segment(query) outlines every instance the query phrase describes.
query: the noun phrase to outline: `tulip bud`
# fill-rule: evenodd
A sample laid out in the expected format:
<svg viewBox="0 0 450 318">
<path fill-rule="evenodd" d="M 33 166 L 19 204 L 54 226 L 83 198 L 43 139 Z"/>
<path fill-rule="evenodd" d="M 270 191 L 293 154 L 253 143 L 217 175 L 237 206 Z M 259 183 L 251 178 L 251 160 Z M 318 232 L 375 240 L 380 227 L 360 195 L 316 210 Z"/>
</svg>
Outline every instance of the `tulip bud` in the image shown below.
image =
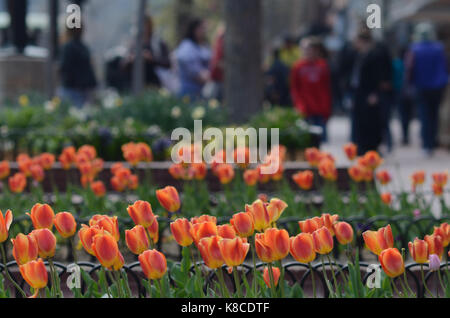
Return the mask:
<svg viewBox="0 0 450 318">
<path fill-rule="evenodd" d="M 374 254 L 379 255 L 385 249 L 393 247 L 394 243 L 391 227 L 389 224 L 385 227 L 381 228 L 377 231 L 365 231 L 362 235 L 366 245 L 368 249 L 372 251 Z"/>
<path fill-rule="evenodd" d="M 116 239 L 109 233 L 103 230 L 93 237 L 92 244 L 92 249 L 95 255 L 101 264 L 103 266 L 108 269 L 111 269 L 113 265 L 117 262 L 117 259 L 119 251 Z"/>
<path fill-rule="evenodd" d="M 212 222 L 215 224 L 217 224 L 217 218 L 213 216 L 209 215 L 202 215 L 200 216 L 191 218 L 190 222 L 194 225 L 195 224 L 207 222 Z"/>
<path fill-rule="evenodd" d="M 189 246 L 193 243 L 193 238 L 190 232 L 192 225 L 187 219 L 183 218 L 179 218 L 170 224 L 171 231 L 174 238 L 179 245 L 184 247 Z"/>
<path fill-rule="evenodd" d="M 199 251 L 207 267 L 214 269 L 221 267 L 224 263 L 224 261 L 220 249 L 219 242 L 223 237 L 217 236 L 203 238 L 199 241 L 198 246 Z"/>
<path fill-rule="evenodd" d="M 98 197 L 104 197 L 106 193 L 106 189 L 105 184 L 101 181 L 94 181 L 96 182 L 92 182 L 90 186 L 93 193 Z"/>
<path fill-rule="evenodd" d="M 215 169 L 214 171 L 217 177 L 218 177 L 221 184 L 226 184 L 230 183 L 233 179 L 235 174 L 232 165 L 223 163 L 224 164 L 219 164 Z"/>
<path fill-rule="evenodd" d="M 249 250 L 250 245 L 248 243 L 244 243 L 243 239 L 239 237 L 235 237 L 234 239 L 223 239 L 219 241 L 219 245 L 220 251 L 225 262 L 228 267 L 233 267 L 241 265 L 244 261 L 247 254 Z"/>
<path fill-rule="evenodd" d="M 352 161 L 353 160 L 356 158 L 357 154 L 357 147 L 355 144 L 351 143 L 348 143 L 343 146 L 343 149 L 348 159 Z"/>
<path fill-rule="evenodd" d="M 236 237 L 236 232 L 232 226 L 228 224 L 224 225 L 221 225 L 217 226 L 217 230 L 218 236 L 220 236 L 222 238 L 227 238 L 231 239 L 235 237 Z"/>
<path fill-rule="evenodd" d="M 433 234 L 434 235 L 426 235 L 424 238 L 428 245 L 428 248 L 429 254 L 434 254 L 438 255 L 441 260 L 444 250 L 443 244 L 441 236 Z"/>
<path fill-rule="evenodd" d="M 179 197 L 178 192 L 175 187 L 171 186 L 168 186 L 162 189 L 156 190 L 156 195 L 159 202 L 168 212 L 173 212 L 171 213 L 178 211 L 180 208 L 180 201 Z"/>
<path fill-rule="evenodd" d="M 243 174 L 243 179 L 247 186 L 253 186 L 257 184 L 259 177 L 259 171 L 256 169 L 247 169 Z"/>
<path fill-rule="evenodd" d="M 56 228 L 60 235 L 64 238 L 68 238 L 73 236 L 76 232 L 77 224 L 72 214 L 68 212 L 61 212 L 56 214 L 54 220 L 54 224 Z"/>
<path fill-rule="evenodd" d="M 106 231 L 113 236 L 116 240 L 117 241 L 119 241 L 120 237 L 120 235 L 117 216 L 111 217 L 107 215 L 95 215 L 90 219 L 89 224 L 91 227 L 96 226 L 100 229 L 102 229 Z"/>
<path fill-rule="evenodd" d="M 298 221 L 301 232 L 306 233 L 312 233 L 323 226 L 323 219 L 318 217 L 312 217 L 314 218 L 307 219 L 303 221 Z"/>
<path fill-rule="evenodd" d="M 349 223 L 345 222 L 339 222 L 335 224 L 334 225 L 334 231 L 337 239 L 340 244 L 345 245 L 351 243 L 353 240 L 353 233 L 354 235 L 353 229 Z"/>
<path fill-rule="evenodd" d="M 316 254 L 314 246 L 314 242 L 312 234 L 308 233 L 301 233 L 294 237 L 290 237 L 290 252 L 293 258 L 297 261 L 301 263 L 310 263 L 316 258 Z"/>
<path fill-rule="evenodd" d="M 403 274 L 404 270 L 405 270 L 403 258 L 400 252 L 395 248 L 389 248 L 382 251 L 379 256 L 379 260 L 382 267 L 387 276 L 393 278 Z"/>
<path fill-rule="evenodd" d="M 42 289 L 46 287 L 48 282 L 48 277 L 47 270 L 41 258 L 36 261 L 32 260 L 23 265 L 19 265 L 20 272 L 23 278 L 35 291 L 33 297 L 37 297 L 39 289 Z"/>
<path fill-rule="evenodd" d="M 38 245 L 35 238 L 31 235 L 25 235 L 21 233 L 16 236 L 16 239 L 11 239 L 13 246 L 13 255 L 18 265 L 22 265 L 28 263 L 29 261 L 36 260 L 38 256 Z"/>
<path fill-rule="evenodd" d="M 316 167 L 319 163 L 320 157 L 321 159 L 321 154 L 319 150 L 317 148 L 313 147 L 311 148 L 307 148 L 305 151 L 305 157 L 308 162 L 312 167 Z"/>
<path fill-rule="evenodd" d="M 199 241 L 203 238 L 217 235 L 217 227 L 215 223 L 211 222 L 205 222 L 201 223 L 193 224 L 190 230 L 190 233 L 193 238 L 195 243 L 198 244 Z"/>
<path fill-rule="evenodd" d="M 0 243 L 2 243 L 6 241 L 8 237 L 9 233 L 9 229 L 13 219 L 13 216 L 11 210 L 7 210 L 4 217 L 2 212 L 0 209 Z"/>
<path fill-rule="evenodd" d="M 47 204 L 43 204 L 37 203 L 32 207 L 31 212 L 32 213 L 27 213 L 31 218 L 34 228 L 37 229 L 47 228 L 51 230 L 53 226 L 54 213 L 52 208 Z"/>
<path fill-rule="evenodd" d="M 159 238 L 159 224 L 157 220 L 157 217 L 159 216 L 155 216 L 155 219 L 151 226 L 148 228 L 147 229 L 149 236 L 149 237 L 155 244 L 158 242 Z"/>
<path fill-rule="evenodd" d="M 254 223 L 252 215 L 248 212 L 241 212 L 239 213 L 234 214 L 230 221 L 230 223 L 234 228 L 235 229 L 238 236 L 243 237 L 248 237 L 254 234 Z"/>
<path fill-rule="evenodd" d="M 274 261 L 280 260 L 287 256 L 289 252 L 289 236 L 288 232 L 284 229 L 280 230 L 273 228 L 269 228 L 262 234 L 256 234 L 255 239 L 255 246 L 256 252 L 258 256 L 263 262 L 270 263 Z"/>
<path fill-rule="evenodd" d="M 126 230 L 125 233 L 126 244 L 130 251 L 135 254 L 138 255 L 142 253 L 149 248 L 149 240 L 144 227 L 140 225 L 136 225 L 133 229 L 129 230 Z"/>
<path fill-rule="evenodd" d="M 45 228 L 46 229 L 40 229 L 34 230 L 29 234 L 34 237 L 37 243 L 38 247 L 38 252 L 40 257 L 45 259 L 54 257 L 56 246 L 56 238 L 54 234 L 49 230 Z"/>
<path fill-rule="evenodd" d="M 388 171 L 386 170 L 381 170 L 377 172 L 376 175 L 377 180 L 382 184 L 380 185 L 386 185 L 390 183 L 391 179 L 391 177 Z"/>
<path fill-rule="evenodd" d="M 385 192 L 380 195 L 380 197 L 381 199 L 384 204 L 389 205 L 392 203 L 392 196 L 390 192 Z"/>
<path fill-rule="evenodd" d="M 322 227 L 312 233 L 314 244 L 315 252 L 323 255 L 331 252 L 333 248 L 333 238 L 330 232 L 327 227 Z"/>
<path fill-rule="evenodd" d="M 9 162 L 5 160 L 0 162 L 0 180 L 2 180 L 8 177 L 10 173 L 10 169 Z"/>
<path fill-rule="evenodd" d="M 139 255 L 139 260 L 140 264 L 145 276 L 150 280 L 159 279 L 163 277 L 167 270 L 167 264 L 165 256 L 160 252 L 156 250 L 148 250 Z"/>
<path fill-rule="evenodd" d="M 275 198 L 274 198 L 270 200 L 270 201 L 266 208 L 267 208 L 271 222 L 271 223 L 275 223 L 280 217 L 281 215 L 288 206 L 285 202 L 279 199 Z"/>
<path fill-rule="evenodd" d="M 138 201 L 137 201 L 132 205 L 127 208 L 128 213 L 136 225 L 141 225 L 145 228 L 147 228 L 151 226 L 155 219 L 155 217 L 152 211 L 152 208 L 149 202 L 140 200 Z"/>
<path fill-rule="evenodd" d="M 438 255 L 434 254 L 430 254 L 429 257 L 429 267 L 430 271 L 438 271 L 440 268 L 440 259 Z"/>
<path fill-rule="evenodd" d="M 429 253 L 428 252 L 428 244 L 426 241 L 415 238 L 414 242 L 410 242 L 409 241 L 408 246 L 411 256 L 416 263 L 423 264 L 427 262 L 428 260 Z"/>
<path fill-rule="evenodd" d="M 449 245 L 450 241 L 450 225 L 447 223 L 442 223 L 439 227 L 435 227 L 434 230 L 433 234 L 440 236 L 442 239 L 442 241 L 443 247 L 447 247 Z"/>
<path fill-rule="evenodd" d="M 292 177 L 293 180 L 301 189 L 306 191 L 311 189 L 313 184 L 314 176 L 313 172 L 309 170 L 304 170 L 306 171 L 295 173 Z"/>
<path fill-rule="evenodd" d="M 265 204 L 259 199 L 255 201 L 250 205 L 246 205 L 245 208 L 246 212 L 248 212 L 252 215 L 254 222 L 254 226 L 255 230 L 262 232 L 270 226 L 270 222 L 271 220 Z"/>
<path fill-rule="evenodd" d="M 87 225 L 83 224 L 82 225 L 82 226 L 78 233 L 79 237 L 80 240 L 83 246 L 87 253 L 88 253 L 95 256 L 92 246 L 94 236 L 100 233 L 101 232 L 100 228 L 96 226 L 94 227 L 88 227 Z"/>
<path fill-rule="evenodd" d="M 264 268 L 263 277 L 264 281 L 268 287 L 268 288 L 272 288 L 271 284 L 269 270 L 271 270 L 267 267 Z M 277 267 L 272 267 L 272 271 L 275 288 L 278 284 L 278 283 L 280 276 L 280 269 Z"/>
<path fill-rule="evenodd" d="M 8 184 L 11 191 L 11 192 L 15 193 L 19 193 L 23 192 L 27 184 L 27 182 L 25 174 L 21 173 L 17 173 L 8 178 Z"/>
</svg>

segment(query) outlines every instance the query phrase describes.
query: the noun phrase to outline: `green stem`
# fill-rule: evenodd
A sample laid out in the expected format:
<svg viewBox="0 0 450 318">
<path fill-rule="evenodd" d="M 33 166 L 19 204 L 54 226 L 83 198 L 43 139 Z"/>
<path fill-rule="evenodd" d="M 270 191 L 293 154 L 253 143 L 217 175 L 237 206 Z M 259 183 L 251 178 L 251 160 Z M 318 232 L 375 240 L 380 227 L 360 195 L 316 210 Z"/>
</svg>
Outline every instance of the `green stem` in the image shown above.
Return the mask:
<svg viewBox="0 0 450 318">
<path fill-rule="evenodd" d="M 396 292 L 399 297 L 400 295 L 400 293 L 397 287 L 393 278 L 390 278 L 391 283 L 395 292 Z"/>
<path fill-rule="evenodd" d="M 25 292 L 23 290 L 14 280 L 10 275 L 10 274 L 7 267 L 7 260 L 5 251 L 4 246 L 5 243 L 1 244 L 1 252 L 2 254 L 5 271 L 7 277 L 14 286 L 20 293 L 25 299 L 27 297 Z"/>
<path fill-rule="evenodd" d="M 329 263 L 331 267 L 332 276 L 335 288 L 336 294 L 338 294 L 338 288 L 337 281 L 335 275 L 333 263 L 331 261 L 329 254 L 326 255 Z"/>
<path fill-rule="evenodd" d="M 324 258 L 323 254 L 321 258 L 322 264 L 322 272 L 326 282 L 330 281 L 328 280 L 328 276 L 327 276 L 324 262 Z M 333 293 L 332 289 L 330 292 Z"/>
<path fill-rule="evenodd" d="M 441 273 L 439 268 L 437 271 L 439 280 L 441 286 L 443 291 L 445 292 L 446 289 L 442 279 Z"/>
<path fill-rule="evenodd" d="M 220 267 L 216 269 L 216 272 L 220 283 L 222 287 L 222 291 L 223 297 L 230 298 L 230 297 L 227 286 L 226 286 L 222 270 Z"/>
<path fill-rule="evenodd" d="M 242 296 L 241 287 L 237 271 L 237 267 L 233 267 L 233 272 L 236 288 L 238 297 L 241 298 Z"/>
<path fill-rule="evenodd" d="M 256 251 L 255 242 L 255 237 L 251 237 L 250 239 L 251 243 L 252 254 L 253 268 L 253 287 L 254 295 L 252 296 L 256 297 L 257 293 L 257 283 L 256 266 L 256 262 L 255 249 Z"/>
<path fill-rule="evenodd" d="M 312 284 L 313 292 L 313 297 L 316 298 L 316 288 L 315 283 L 314 272 L 311 262 L 308 263 L 310 269 L 311 275 Z"/>
<path fill-rule="evenodd" d="M 77 254 L 75 242 L 75 236 L 71 237 L 73 238 L 70 238 L 71 245 L 72 247 L 72 251 L 73 255 L 74 263 L 77 264 Z"/>
<path fill-rule="evenodd" d="M 420 264 L 421 274 L 422 279 L 424 286 L 425 290 L 429 293 L 431 297 L 434 297 L 433 293 L 431 292 L 427 286 L 424 274 L 423 265 L 424 264 Z"/>
<path fill-rule="evenodd" d="M 272 298 L 276 298 L 277 297 L 275 287 L 275 283 L 273 273 L 272 263 L 268 263 L 269 278 L 270 282 L 270 288 L 272 296 Z"/>
<path fill-rule="evenodd" d="M 160 298 L 166 298 L 165 290 L 164 285 L 163 279 L 162 277 L 159 281 L 160 293 Z"/>
<path fill-rule="evenodd" d="M 55 269 L 54 263 L 52 258 L 49 258 L 48 261 L 50 268 L 50 272 L 52 280 L 52 294 L 55 298 L 59 298 L 60 292 L 58 287 L 57 278 L 57 273 Z"/>
</svg>

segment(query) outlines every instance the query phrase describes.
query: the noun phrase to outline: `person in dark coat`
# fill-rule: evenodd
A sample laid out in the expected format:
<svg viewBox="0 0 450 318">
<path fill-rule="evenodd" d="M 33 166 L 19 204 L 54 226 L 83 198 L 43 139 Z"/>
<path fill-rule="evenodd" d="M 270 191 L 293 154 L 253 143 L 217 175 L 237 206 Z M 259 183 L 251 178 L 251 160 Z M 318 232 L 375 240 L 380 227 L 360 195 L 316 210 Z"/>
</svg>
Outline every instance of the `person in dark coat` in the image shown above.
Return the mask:
<svg viewBox="0 0 450 318">
<path fill-rule="evenodd" d="M 79 108 L 83 107 L 89 99 L 93 89 L 97 86 L 97 82 L 91 61 L 91 58 L 89 49 L 82 41 L 83 28 L 68 29 L 69 41 L 62 47 L 60 65 L 60 73 L 62 84 L 59 94 L 61 98 L 70 102 L 75 106 Z"/>
<path fill-rule="evenodd" d="M 351 69 L 350 85 L 353 97 L 353 102 L 351 114 L 352 120 L 352 132 L 353 142 L 358 145 L 358 154 L 361 155 L 370 150 L 377 150 L 382 140 L 383 130 L 384 126 L 383 121 L 383 110 L 384 94 L 390 89 L 391 73 L 391 64 L 389 58 L 385 57 L 385 53 L 373 40 L 369 30 L 365 30 L 359 33 L 354 43 L 357 53 Z"/>
</svg>

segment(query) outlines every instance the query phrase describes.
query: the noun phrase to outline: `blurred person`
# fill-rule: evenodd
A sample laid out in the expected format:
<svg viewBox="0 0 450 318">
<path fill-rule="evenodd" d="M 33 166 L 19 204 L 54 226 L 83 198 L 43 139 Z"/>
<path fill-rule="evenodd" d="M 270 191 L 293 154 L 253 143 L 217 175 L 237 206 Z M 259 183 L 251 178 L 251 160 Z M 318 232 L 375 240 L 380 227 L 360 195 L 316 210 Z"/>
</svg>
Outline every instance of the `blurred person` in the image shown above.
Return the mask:
<svg viewBox="0 0 450 318">
<path fill-rule="evenodd" d="M 265 73 L 265 94 L 266 98 L 270 103 L 274 105 L 285 106 L 291 106 L 290 94 L 289 87 L 289 82 L 290 68 L 283 63 L 280 58 L 280 49 L 276 47 L 273 51 L 273 60 L 271 65 Z"/>
<path fill-rule="evenodd" d="M 78 108 L 82 108 L 90 99 L 93 91 L 97 85 L 97 81 L 95 76 L 93 67 L 91 61 L 91 57 L 89 49 L 82 41 L 82 37 L 84 26 L 80 28 L 67 29 L 67 34 L 68 40 L 63 46 L 61 50 L 60 63 L 60 68 L 61 86 L 59 90 L 59 97 L 68 101 Z"/>
<path fill-rule="evenodd" d="M 447 64 L 443 45 L 437 40 L 433 26 L 428 23 L 420 23 L 415 27 L 414 34 L 414 41 L 409 50 L 406 62 L 408 75 L 408 79 L 415 89 L 415 94 L 418 105 L 418 113 L 421 123 L 422 146 L 424 150 L 424 154 L 428 157 L 432 156 L 433 150 L 437 145 L 437 136 L 439 121 L 439 107 L 442 101 L 445 87 L 448 82 L 448 75 Z"/>
<path fill-rule="evenodd" d="M 153 21 L 150 16 L 146 16 L 144 20 L 144 29 L 143 36 L 141 40 L 142 51 L 142 55 L 144 63 L 145 85 L 158 88 L 162 86 L 162 82 L 164 78 L 164 71 L 170 68 L 171 64 L 169 54 L 169 50 L 167 44 L 159 37 L 155 35 Z M 129 50 L 128 54 L 122 62 L 122 68 L 124 69 L 127 79 L 127 84 L 132 82 L 133 67 L 135 60 L 136 43 L 133 43 Z"/>
<path fill-rule="evenodd" d="M 319 39 L 311 37 L 312 38 L 305 38 L 302 42 L 303 57 L 295 64 L 291 71 L 290 78 L 290 90 L 292 99 L 294 106 L 300 113 L 304 115 L 306 120 L 311 124 L 320 126 L 323 130 L 322 141 L 327 142 L 327 132 L 326 125 L 331 113 L 331 98 L 330 75 L 329 67 L 325 59 L 320 56 L 323 54 L 321 43 Z"/>
<path fill-rule="evenodd" d="M 301 58 L 301 50 L 299 45 L 295 38 L 291 35 L 286 35 L 284 38 L 283 44 L 279 51 L 279 58 L 284 64 L 290 68 L 292 68 L 295 63 Z"/>
<path fill-rule="evenodd" d="M 186 35 L 176 50 L 175 55 L 178 67 L 180 86 L 179 97 L 189 97 L 192 101 L 202 97 L 202 91 L 204 86 L 210 79 L 210 72 L 209 68 L 211 56 L 211 52 L 207 45 L 206 29 L 206 25 L 204 21 L 199 19 L 195 19 L 189 23 Z"/>
<path fill-rule="evenodd" d="M 382 123 L 386 120 L 386 111 L 383 107 L 384 99 L 390 88 L 391 74 L 391 63 L 382 48 L 378 47 L 372 37 L 370 30 L 362 29 L 354 40 L 354 46 L 356 51 L 356 55 L 352 62 L 349 86 L 350 85 L 352 100 L 351 110 L 352 130 L 352 141 L 358 145 L 358 154 L 360 155 L 370 150 L 377 150 L 382 141 L 383 131 L 388 123 Z"/>
<path fill-rule="evenodd" d="M 224 67 L 225 59 L 224 61 L 225 41 L 225 27 L 222 23 L 217 29 L 214 41 L 211 60 L 210 65 L 211 83 L 210 87 L 209 97 L 221 100 L 223 96 Z"/>
</svg>

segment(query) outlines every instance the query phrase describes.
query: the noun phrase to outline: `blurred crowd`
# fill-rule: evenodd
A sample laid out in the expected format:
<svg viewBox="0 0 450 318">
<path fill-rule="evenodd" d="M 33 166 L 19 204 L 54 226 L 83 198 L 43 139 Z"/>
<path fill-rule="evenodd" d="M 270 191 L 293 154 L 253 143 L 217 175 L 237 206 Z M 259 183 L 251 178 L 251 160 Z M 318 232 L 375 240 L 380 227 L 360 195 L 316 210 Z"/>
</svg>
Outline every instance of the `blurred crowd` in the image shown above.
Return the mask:
<svg viewBox="0 0 450 318">
<path fill-rule="evenodd" d="M 351 118 L 351 141 L 358 145 L 358 151 L 362 154 L 370 150 L 379 150 L 380 144 L 386 144 L 388 152 L 392 150 L 393 145 L 390 127 L 391 116 L 396 112 L 401 122 L 403 144 L 409 144 L 409 128 L 412 118 L 417 115 L 421 123 L 421 133 L 424 155 L 431 156 L 437 145 L 439 110 L 449 78 L 448 66 L 443 45 L 437 38 L 433 25 L 429 23 L 419 23 L 415 27 L 410 44 L 406 47 L 393 50 L 387 43 L 375 39 L 369 29 L 361 28 L 355 37 L 338 51 L 329 52 L 320 37 L 307 35 L 299 37 L 285 36 L 282 44 L 274 47 L 264 63 L 265 100 L 274 105 L 293 107 L 311 124 L 322 127 L 322 141 L 327 142 L 327 122 L 332 114 L 345 113 Z M 135 61 L 136 44 L 142 47 L 145 83 L 146 87 L 165 88 L 174 94 L 192 101 L 203 99 L 223 99 L 225 42 L 226 26 L 218 25 L 210 46 L 206 22 L 200 19 L 193 19 L 186 28 L 186 34 L 172 53 L 165 41 L 155 34 L 151 17 L 146 16 L 141 44 L 133 43 L 119 54 L 112 54 L 106 63 L 106 85 L 124 93 L 131 89 Z M 68 32 L 68 39 L 62 50 L 60 65 L 61 84 L 60 95 L 81 107 L 88 101 L 97 83 L 90 59 L 89 50 L 82 40 L 82 29 Z"/>
</svg>

